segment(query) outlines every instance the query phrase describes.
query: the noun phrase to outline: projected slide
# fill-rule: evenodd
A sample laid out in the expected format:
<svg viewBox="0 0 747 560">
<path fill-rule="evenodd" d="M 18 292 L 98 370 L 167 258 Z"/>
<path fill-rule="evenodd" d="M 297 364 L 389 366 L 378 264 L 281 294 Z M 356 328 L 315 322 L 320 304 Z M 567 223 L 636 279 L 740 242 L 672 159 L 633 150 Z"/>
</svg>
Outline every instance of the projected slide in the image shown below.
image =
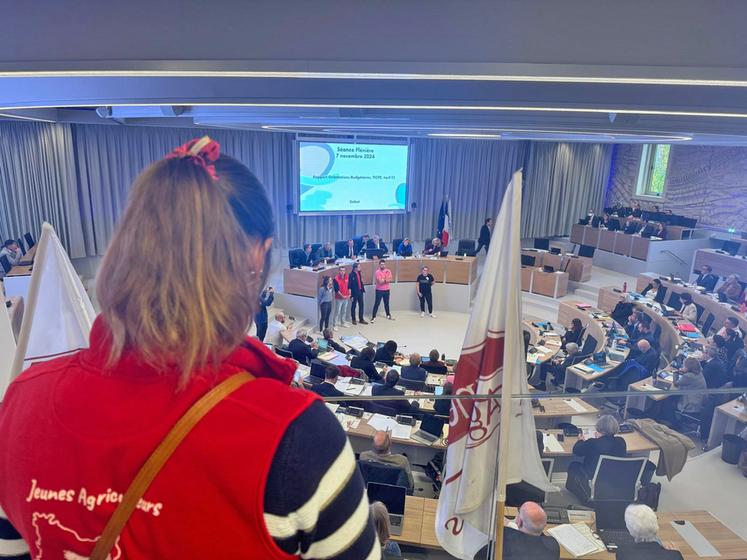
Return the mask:
<svg viewBox="0 0 747 560">
<path fill-rule="evenodd" d="M 406 210 L 406 187 L 408 147 L 403 145 L 361 144 L 316 142 L 299 142 L 300 202 L 299 209 L 300 213 L 402 212 Z"/>
</svg>

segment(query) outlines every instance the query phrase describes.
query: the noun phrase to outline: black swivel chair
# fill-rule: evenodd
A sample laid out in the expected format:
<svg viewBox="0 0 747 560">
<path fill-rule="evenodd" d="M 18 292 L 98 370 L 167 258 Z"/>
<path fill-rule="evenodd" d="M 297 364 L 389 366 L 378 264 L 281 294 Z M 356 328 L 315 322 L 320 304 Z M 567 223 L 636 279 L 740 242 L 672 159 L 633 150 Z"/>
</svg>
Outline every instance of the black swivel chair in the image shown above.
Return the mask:
<svg viewBox="0 0 747 560">
<path fill-rule="evenodd" d="M 696 303 L 695 304 L 697 311 L 696 324 L 700 324 L 700 321 L 702 317 L 704 310 L 704 308 L 700 305 Z"/>
<path fill-rule="evenodd" d="M 456 255 L 472 256 L 476 256 L 476 247 L 475 240 L 471 239 L 463 239 L 459 241 Z"/>
<path fill-rule="evenodd" d="M 288 350 L 281 348 L 275 347 L 275 351 L 277 355 L 281 356 L 281 357 L 293 359 L 293 353 Z"/>
<path fill-rule="evenodd" d="M 9 260 L 6 255 L 2 255 L 1 257 L 0 255 L 0 264 L 4 270 L 5 274 L 9 273 L 11 271 L 12 267 L 12 266 Z"/>
<path fill-rule="evenodd" d="M 299 248 L 294 248 L 289 250 L 288 256 L 289 258 L 289 265 L 291 268 L 300 266 L 305 264 L 306 260 L 306 256 L 304 250 Z"/>
<path fill-rule="evenodd" d="M 35 245 L 35 242 L 33 238 L 30 233 L 25 233 L 24 236 L 28 249 L 29 249 Z"/>
<path fill-rule="evenodd" d="M 705 320 L 701 329 L 703 336 L 707 336 L 710 331 L 712 326 L 715 319 L 715 317 L 713 313 L 709 313 L 709 315 Z"/>
<path fill-rule="evenodd" d="M 426 362 L 421 364 L 421 367 L 427 371 L 425 372 L 436 374 L 448 374 L 448 368 L 444 365 L 430 365 Z"/>
<path fill-rule="evenodd" d="M 311 246 L 312 255 L 316 255 L 319 249 L 321 248 L 322 244 L 323 243 L 312 243 Z"/>
<path fill-rule="evenodd" d="M 412 494 L 413 489 L 409 487 L 409 483 L 406 472 L 404 468 L 368 460 L 358 460 L 358 467 L 366 484 L 370 482 L 399 486 L 403 487 L 407 489 L 408 494 Z"/>
<path fill-rule="evenodd" d="M 403 240 L 402 238 L 397 238 L 392 240 L 391 246 L 389 247 L 390 251 L 391 254 L 395 254 L 398 250 Z"/>
<path fill-rule="evenodd" d="M 400 378 L 397 384 L 402 387 L 409 390 L 418 391 L 422 391 L 426 382 L 422 381 Z"/>
<path fill-rule="evenodd" d="M 617 457 L 605 455 L 600 455 L 596 470 L 590 484 L 590 494 L 584 502 L 588 503 L 597 501 L 618 500 L 627 500 L 630 504 L 636 500 L 638 489 L 640 485 L 647 459 L 643 457 Z M 579 496 L 583 500 L 584 496 Z"/>
<path fill-rule="evenodd" d="M 683 307 L 680 296 L 677 292 L 672 291 L 669 300 L 667 304 L 668 306 L 673 308 L 679 312 Z"/>
<path fill-rule="evenodd" d="M 18 238 L 17 241 L 19 247 L 23 255 L 27 254 L 26 253 L 26 250 L 24 246 L 23 242 L 21 238 Z"/>
<path fill-rule="evenodd" d="M 598 342 L 596 338 L 590 335 L 585 338 L 580 354 L 582 356 L 587 357 L 594 353 Z"/>
<path fill-rule="evenodd" d="M 432 238 L 426 239 L 424 249 L 425 250 L 427 250 L 431 248 L 432 246 Z"/>
<path fill-rule="evenodd" d="M 347 241 L 336 241 L 334 247 L 334 251 L 337 258 L 341 258 L 347 256 Z"/>
</svg>

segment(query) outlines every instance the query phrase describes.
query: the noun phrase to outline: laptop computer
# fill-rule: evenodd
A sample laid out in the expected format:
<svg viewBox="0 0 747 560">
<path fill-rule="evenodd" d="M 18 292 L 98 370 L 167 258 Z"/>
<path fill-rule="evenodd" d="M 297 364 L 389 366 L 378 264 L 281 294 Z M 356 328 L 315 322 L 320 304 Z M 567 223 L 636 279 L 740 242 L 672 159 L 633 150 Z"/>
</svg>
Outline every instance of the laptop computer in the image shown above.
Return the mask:
<svg viewBox="0 0 747 560">
<path fill-rule="evenodd" d="M 601 500 L 596 502 L 594 507 L 597 533 L 609 551 L 616 551 L 620 545 L 634 544 L 634 540 L 627 530 L 624 519 L 625 511 L 630 502 L 622 500 Z"/>
<path fill-rule="evenodd" d="M 402 486 L 398 486 L 371 482 L 367 483 L 367 493 L 370 504 L 376 501 L 382 502 L 388 510 L 390 523 L 390 531 L 392 535 L 401 536 L 402 532 L 406 494 L 406 488 Z"/>
<path fill-rule="evenodd" d="M 432 445 L 440 439 L 442 435 L 445 419 L 429 415 L 425 415 L 418 430 L 411 434 L 411 439 L 426 445 Z"/>
</svg>

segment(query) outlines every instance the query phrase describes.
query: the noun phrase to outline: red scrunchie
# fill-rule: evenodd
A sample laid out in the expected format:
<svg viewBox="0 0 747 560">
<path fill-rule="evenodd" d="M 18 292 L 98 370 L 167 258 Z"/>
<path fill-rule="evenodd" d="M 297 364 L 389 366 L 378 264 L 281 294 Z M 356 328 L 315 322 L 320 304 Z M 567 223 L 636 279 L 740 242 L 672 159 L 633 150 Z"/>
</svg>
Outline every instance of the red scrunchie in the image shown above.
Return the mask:
<svg viewBox="0 0 747 560">
<path fill-rule="evenodd" d="M 220 154 L 220 144 L 206 136 L 191 140 L 166 155 L 164 159 L 183 158 L 188 158 L 196 164 L 206 170 L 213 180 L 218 180 L 218 178 L 214 164 L 217 160 Z"/>
</svg>

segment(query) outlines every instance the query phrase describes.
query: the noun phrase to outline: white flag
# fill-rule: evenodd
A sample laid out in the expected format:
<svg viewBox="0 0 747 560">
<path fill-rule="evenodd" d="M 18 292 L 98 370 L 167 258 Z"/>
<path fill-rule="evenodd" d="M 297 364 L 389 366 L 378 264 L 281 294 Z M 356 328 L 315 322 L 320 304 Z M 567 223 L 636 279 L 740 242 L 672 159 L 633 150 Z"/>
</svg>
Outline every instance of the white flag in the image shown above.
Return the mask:
<svg viewBox="0 0 747 560">
<path fill-rule="evenodd" d="M 0 284 L 0 301 L 3 305 L 3 309 L 0 312 L 0 398 L 1 401 L 7 387 L 10 382 L 13 359 L 16 348 L 16 342 L 12 327 L 8 308 L 4 305 L 5 301 L 5 293 L 1 282 Z"/>
<path fill-rule="evenodd" d="M 88 347 L 89 333 L 95 317 L 95 311 L 85 290 L 54 230 L 50 224 L 44 222 L 33 266 L 26 307 L 19 336 L 12 373 L 13 379 L 33 363 L 58 357 Z"/>
<path fill-rule="evenodd" d="M 525 399 L 520 403 L 513 403 L 509 395 L 528 392 L 522 330 L 520 272 L 521 171 L 516 171 L 508 185 L 496 223 L 491 244 L 455 374 L 454 395 L 501 394 L 501 400 L 452 400 L 446 465 L 436 518 L 436 532 L 440 545 L 454 557 L 471 560 L 488 542 L 495 529 L 492 514 L 497 500 L 496 481 L 499 467 L 497 463 L 502 407 L 506 407 L 508 446 L 501 455 L 506 483 L 525 481 L 545 491 L 554 489 L 546 477 L 537 448 L 531 402 Z"/>
</svg>

